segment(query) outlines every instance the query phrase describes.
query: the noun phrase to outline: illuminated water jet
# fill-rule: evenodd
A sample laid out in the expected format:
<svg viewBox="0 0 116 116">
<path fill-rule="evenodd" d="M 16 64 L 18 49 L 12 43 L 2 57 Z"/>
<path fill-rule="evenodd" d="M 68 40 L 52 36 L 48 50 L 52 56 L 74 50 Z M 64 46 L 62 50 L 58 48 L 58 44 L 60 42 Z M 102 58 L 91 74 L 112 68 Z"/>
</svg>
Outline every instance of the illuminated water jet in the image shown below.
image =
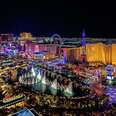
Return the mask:
<svg viewBox="0 0 116 116">
<path fill-rule="evenodd" d="M 64 95 L 67 96 L 73 96 L 72 83 L 70 83 L 66 89 L 64 91 Z"/>
<path fill-rule="evenodd" d="M 32 76 L 34 76 L 35 78 L 36 74 L 33 67 L 32 66 L 31 73 L 32 71 Z"/>
<path fill-rule="evenodd" d="M 46 80 L 45 75 L 44 75 L 41 82 L 42 82 L 41 85 L 42 92 L 45 92 L 46 90 Z"/>
<path fill-rule="evenodd" d="M 40 83 L 41 79 L 40 70 L 37 76 L 37 79 Z"/>
<path fill-rule="evenodd" d="M 51 86 L 51 90 L 50 90 L 52 94 L 56 95 L 57 93 L 57 79 L 55 79 L 52 84 Z"/>
</svg>

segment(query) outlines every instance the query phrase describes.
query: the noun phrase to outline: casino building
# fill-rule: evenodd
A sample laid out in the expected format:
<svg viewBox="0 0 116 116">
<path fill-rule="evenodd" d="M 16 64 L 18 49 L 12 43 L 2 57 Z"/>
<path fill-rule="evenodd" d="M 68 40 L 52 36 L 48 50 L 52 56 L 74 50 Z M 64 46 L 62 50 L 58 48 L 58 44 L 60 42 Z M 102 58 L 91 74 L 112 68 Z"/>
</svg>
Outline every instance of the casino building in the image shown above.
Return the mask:
<svg viewBox="0 0 116 116">
<path fill-rule="evenodd" d="M 106 65 L 108 64 L 112 64 L 116 65 L 116 40 L 114 39 L 109 39 L 113 42 L 111 43 L 110 44 L 108 39 L 103 39 L 97 38 L 99 39 L 95 38 L 97 39 L 89 38 L 87 38 L 86 44 L 85 47 L 85 55 L 84 53 L 87 62 L 89 63 L 94 62 L 98 62 Z M 81 39 L 80 42 L 78 42 L 76 46 L 68 48 L 66 47 L 63 48 L 64 52 L 64 56 L 67 58 L 64 58 L 68 61 L 67 62 L 71 63 L 77 61 L 82 61 L 83 55 L 83 46 L 81 44 Z"/>
<path fill-rule="evenodd" d="M 35 58 L 35 59 L 37 58 L 37 54 L 41 55 L 39 54 L 44 55 L 40 53 L 45 53 L 46 51 L 46 55 L 43 57 L 46 59 L 56 58 L 55 57 L 60 55 L 59 43 L 57 41 L 53 43 L 53 42 L 50 41 L 50 38 L 46 37 L 40 37 L 40 39 L 39 41 L 37 37 L 34 37 L 30 34 L 32 33 L 28 33 L 24 32 L 26 33 L 21 33 L 20 36 L 19 40 L 22 47 L 22 52 L 25 52 L 27 57 L 30 58 Z"/>
<path fill-rule="evenodd" d="M 116 39 L 100 38 L 89 38 L 85 37 L 85 33 L 83 31 L 82 36 L 82 38 L 62 38 L 57 34 L 55 34 L 51 37 L 33 37 L 31 33 L 23 32 L 22 34 L 21 32 L 19 39 L 21 47 L 22 52 L 24 52 L 28 58 L 36 58 L 38 52 L 39 56 L 42 53 L 46 53 L 45 57 L 44 58 L 48 59 L 55 58 L 55 56 L 64 56 L 64 60 L 69 63 L 73 63 L 76 61 L 81 61 L 81 62 L 85 61 L 89 63 L 96 62 L 107 65 L 108 64 L 116 64 L 116 57 L 115 53 L 116 47 Z"/>
</svg>

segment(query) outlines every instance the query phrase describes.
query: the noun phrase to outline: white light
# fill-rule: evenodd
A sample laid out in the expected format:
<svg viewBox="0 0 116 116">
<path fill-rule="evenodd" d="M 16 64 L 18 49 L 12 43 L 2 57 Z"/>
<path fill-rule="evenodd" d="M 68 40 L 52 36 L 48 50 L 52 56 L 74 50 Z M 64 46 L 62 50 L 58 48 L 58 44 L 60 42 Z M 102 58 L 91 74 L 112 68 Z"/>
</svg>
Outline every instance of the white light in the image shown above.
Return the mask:
<svg viewBox="0 0 116 116">
<path fill-rule="evenodd" d="M 11 48 L 11 43 L 9 44 L 10 46 Z"/>
<path fill-rule="evenodd" d="M 41 79 L 40 70 L 37 76 L 37 78 L 40 82 Z"/>
<path fill-rule="evenodd" d="M 70 83 L 66 89 L 65 88 L 64 92 L 66 96 L 66 92 L 67 93 L 71 95 L 73 95 L 72 88 L 72 83 Z"/>
<path fill-rule="evenodd" d="M 30 77 L 29 71 L 27 74 L 27 77 Z"/>
<path fill-rule="evenodd" d="M 42 83 L 46 85 L 46 82 L 45 75 L 42 80 Z"/>
<path fill-rule="evenodd" d="M 56 95 L 57 93 L 57 79 L 55 79 L 52 84 L 51 87 L 51 89 L 50 90 L 53 95 Z"/>
<path fill-rule="evenodd" d="M 52 88 L 57 89 L 57 79 L 55 79 L 51 86 Z"/>
<path fill-rule="evenodd" d="M 114 77 L 112 76 L 107 76 L 107 79 L 110 80 L 114 79 Z"/>
<path fill-rule="evenodd" d="M 24 76 L 26 78 L 27 77 L 26 72 Z"/>
<path fill-rule="evenodd" d="M 41 82 L 42 82 L 42 87 L 41 85 L 42 91 L 43 92 L 45 92 L 46 88 L 46 80 L 45 76 L 44 76 Z"/>
<path fill-rule="evenodd" d="M 32 72 L 32 76 L 36 77 L 34 76 L 36 76 L 33 66 L 31 72 Z"/>
<path fill-rule="evenodd" d="M 112 84 L 112 80 L 109 80 L 109 84 Z"/>
</svg>

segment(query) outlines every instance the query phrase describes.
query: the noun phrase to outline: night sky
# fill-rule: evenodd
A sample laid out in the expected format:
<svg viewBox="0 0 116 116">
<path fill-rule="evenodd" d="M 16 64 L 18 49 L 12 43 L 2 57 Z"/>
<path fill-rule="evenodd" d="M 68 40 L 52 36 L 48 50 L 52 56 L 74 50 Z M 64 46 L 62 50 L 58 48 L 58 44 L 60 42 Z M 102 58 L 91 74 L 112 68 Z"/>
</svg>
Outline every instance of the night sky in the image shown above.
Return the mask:
<svg viewBox="0 0 116 116">
<path fill-rule="evenodd" d="M 54 0 L 55 1 L 45 0 L 47 1 L 36 3 L 38 2 L 22 2 L 14 2 L 14 0 L 11 4 L 11 1 L 6 3 L 1 4 L 0 11 L 0 33 L 4 33 L 8 32 L 9 33 L 11 32 L 17 35 L 21 32 L 25 31 L 27 32 L 31 32 L 36 36 L 50 36 L 55 33 L 59 34 L 63 37 L 81 37 L 81 33 L 84 28 L 88 37 L 97 37 L 116 38 L 116 10 L 115 3 L 108 3 L 105 1 L 99 2 L 96 0 L 94 0 L 88 3 L 87 1 L 81 0 L 81 2 L 74 2 L 73 0 L 69 0 L 72 2 L 68 2 L 65 0 L 58 1 Z"/>
</svg>

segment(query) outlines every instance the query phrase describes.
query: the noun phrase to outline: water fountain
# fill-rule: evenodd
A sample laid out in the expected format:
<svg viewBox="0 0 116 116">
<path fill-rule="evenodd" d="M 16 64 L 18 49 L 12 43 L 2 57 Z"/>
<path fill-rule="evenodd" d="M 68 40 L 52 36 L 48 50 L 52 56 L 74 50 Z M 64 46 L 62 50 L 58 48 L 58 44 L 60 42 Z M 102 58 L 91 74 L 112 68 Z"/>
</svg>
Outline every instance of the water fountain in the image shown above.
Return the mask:
<svg viewBox="0 0 116 116">
<path fill-rule="evenodd" d="M 46 80 L 45 73 L 44 75 L 41 82 L 41 86 L 42 92 L 45 92 L 46 90 Z"/>
<path fill-rule="evenodd" d="M 33 67 L 32 66 L 31 73 L 32 71 L 32 76 L 34 76 L 35 78 L 36 74 Z"/>
<path fill-rule="evenodd" d="M 45 84 L 46 86 L 46 81 L 45 74 L 42 79 L 42 84 Z"/>
<path fill-rule="evenodd" d="M 28 77 L 27 76 L 26 72 L 24 75 L 24 78 Z"/>
<path fill-rule="evenodd" d="M 37 81 L 40 82 L 41 80 L 41 78 L 40 69 L 39 72 L 37 76 Z"/>
<path fill-rule="evenodd" d="M 29 71 L 27 74 L 27 77 L 31 76 L 30 75 Z"/>
<path fill-rule="evenodd" d="M 53 95 L 56 95 L 57 93 L 57 79 L 55 79 L 52 84 L 51 86 L 51 90 L 50 90 Z"/>
<path fill-rule="evenodd" d="M 64 91 L 64 96 L 68 96 L 67 97 L 69 96 L 73 96 L 72 83 L 71 81 L 70 83 Z"/>
</svg>

